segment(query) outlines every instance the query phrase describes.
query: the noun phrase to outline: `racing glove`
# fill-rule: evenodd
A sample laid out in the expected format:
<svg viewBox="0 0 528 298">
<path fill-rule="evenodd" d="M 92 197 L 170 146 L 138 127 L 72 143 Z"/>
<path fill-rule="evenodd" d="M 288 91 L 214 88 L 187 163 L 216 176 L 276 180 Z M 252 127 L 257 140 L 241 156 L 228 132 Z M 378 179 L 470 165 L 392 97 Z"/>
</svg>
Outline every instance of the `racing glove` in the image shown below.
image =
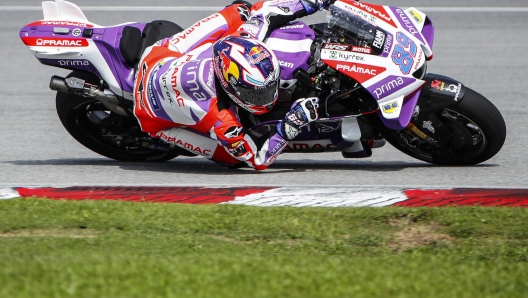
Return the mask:
<svg viewBox="0 0 528 298">
<path fill-rule="evenodd" d="M 300 99 L 294 102 L 290 111 L 286 115 L 277 125 L 277 130 L 280 136 L 285 140 L 290 141 L 296 137 L 300 132 L 302 127 L 305 126 L 314 121 L 318 118 L 318 113 L 317 111 L 319 98 L 315 97 L 310 98 Z"/>
<path fill-rule="evenodd" d="M 329 6 L 333 4 L 336 0 L 300 0 L 301 3 L 305 9 L 308 15 L 310 15 L 314 13 L 323 9 L 328 9 Z"/>
</svg>

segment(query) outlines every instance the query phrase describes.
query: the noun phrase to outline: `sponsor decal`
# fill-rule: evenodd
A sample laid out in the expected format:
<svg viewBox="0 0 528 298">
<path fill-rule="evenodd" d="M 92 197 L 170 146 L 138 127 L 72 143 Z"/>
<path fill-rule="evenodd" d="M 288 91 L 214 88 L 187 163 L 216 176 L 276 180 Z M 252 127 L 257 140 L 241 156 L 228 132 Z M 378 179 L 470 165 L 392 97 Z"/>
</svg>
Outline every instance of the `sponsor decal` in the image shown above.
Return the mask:
<svg viewBox="0 0 528 298">
<path fill-rule="evenodd" d="M 383 46 L 385 41 L 385 37 L 386 37 L 385 33 L 379 30 L 376 30 L 375 38 L 373 44 L 373 46 L 381 50 L 383 49 Z"/>
<path fill-rule="evenodd" d="M 252 47 L 248 55 L 249 57 L 249 62 L 254 65 L 258 64 L 258 63 L 267 58 L 270 58 L 271 56 L 269 52 L 265 50 L 262 46 L 258 45 L 253 47 Z"/>
<path fill-rule="evenodd" d="M 402 77 L 397 77 L 375 89 L 374 89 L 373 93 L 376 95 L 377 99 L 380 99 L 385 93 L 389 92 L 394 89 L 395 89 L 400 86 L 401 86 L 405 83 Z"/>
<path fill-rule="evenodd" d="M 171 94 L 168 87 L 168 82 L 167 78 L 169 71 L 167 71 L 169 70 L 165 71 L 161 78 L 162 84 L 163 84 L 163 88 L 165 92 L 165 97 L 161 97 L 165 100 L 165 98 L 168 100 L 170 105 L 172 106 L 173 104 L 173 102 Z"/>
<path fill-rule="evenodd" d="M 436 89 L 440 91 L 447 91 L 453 93 L 455 93 L 455 98 L 453 100 L 458 101 L 462 87 L 462 83 L 458 83 L 458 85 L 453 84 L 449 84 L 447 87 L 445 82 L 438 80 L 433 80 L 431 83 L 431 87 Z"/>
<path fill-rule="evenodd" d="M 240 15 L 242 21 L 246 21 L 250 19 L 250 13 L 246 6 L 240 6 L 238 7 L 237 7 L 239 15 Z"/>
<path fill-rule="evenodd" d="M 204 24 L 214 19 L 218 18 L 221 15 L 217 13 L 204 19 L 196 23 L 184 32 L 183 33 L 179 33 L 171 38 L 170 41 L 175 44 L 185 39 L 193 32 L 203 24 Z"/>
<path fill-rule="evenodd" d="M 207 149 L 203 149 L 198 146 L 196 146 L 191 143 L 185 142 L 177 138 L 168 136 L 162 132 L 159 132 L 158 135 L 159 138 L 167 142 L 175 144 L 178 146 L 187 150 L 194 153 L 206 156 L 211 156 L 212 152 L 212 151 Z"/>
<path fill-rule="evenodd" d="M 223 78 L 227 75 L 226 74 L 224 71 L 225 67 L 224 69 L 223 59 L 222 58 L 222 63 L 221 65 L 220 59 L 217 55 L 215 58 L 214 56 L 214 66 L 216 73 L 223 73 L 224 75 L 225 76 L 221 76 L 219 79 L 220 84 L 225 88 L 228 88 L 228 85 L 225 79 Z"/>
<path fill-rule="evenodd" d="M 349 50 L 350 46 L 348 45 L 332 43 L 326 43 L 323 45 L 323 49 L 336 50 L 345 51 Z"/>
<path fill-rule="evenodd" d="M 252 18 L 245 23 L 245 24 L 249 24 L 257 26 L 260 26 L 262 23 L 263 22 L 256 18 Z"/>
<path fill-rule="evenodd" d="M 371 54 L 372 53 L 372 49 L 370 48 L 356 46 L 352 46 L 350 49 L 350 51 L 361 53 L 367 54 Z"/>
<path fill-rule="evenodd" d="M 78 22 L 62 21 L 40 21 L 29 24 L 28 26 L 69 26 L 87 28 L 93 28 L 94 26 L 90 24 L 82 23 Z"/>
<path fill-rule="evenodd" d="M 448 86 L 446 86 L 445 82 L 438 80 L 433 80 L 431 83 L 431 87 L 441 91 L 448 91 L 454 93 L 455 93 L 460 90 L 461 84 L 460 82 L 458 86 L 457 85 L 451 84 Z"/>
<path fill-rule="evenodd" d="M 298 4 L 298 1 L 291 1 L 277 0 L 273 0 L 275 1 L 270 1 L 269 4 L 273 5 L 278 4 L 283 5 L 287 5 Z"/>
<path fill-rule="evenodd" d="M 252 156 L 251 152 L 248 152 L 248 149 L 247 149 L 245 140 L 241 140 L 229 145 L 228 149 L 230 154 L 234 156 L 236 158 L 240 160 L 245 160 L 245 161 L 249 160 Z"/>
<path fill-rule="evenodd" d="M 279 154 L 284 148 L 287 143 L 287 141 L 283 139 L 277 143 L 273 149 L 269 151 L 269 153 L 271 156 L 275 156 Z"/>
<path fill-rule="evenodd" d="M 60 66 L 74 66 L 72 67 L 79 66 L 91 66 L 91 63 L 87 60 L 59 60 L 58 62 Z"/>
<path fill-rule="evenodd" d="M 393 26 L 393 27 L 397 27 L 396 25 L 383 6 L 368 4 L 354 1 L 351 4 L 364 11 L 376 17 Z"/>
<path fill-rule="evenodd" d="M 345 53 L 340 52 L 338 55 L 338 58 L 344 61 L 364 61 L 365 58 L 361 56 L 356 55 L 353 53 L 349 53 L 345 52 Z"/>
<path fill-rule="evenodd" d="M 241 29 L 242 29 L 248 33 L 254 36 L 257 36 L 260 29 L 260 27 L 256 25 L 248 24 L 247 23 L 243 25 L 242 24 Z"/>
<path fill-rule="evenodd" d="M 418 106 L 416 106 L 413 112 L 413 113 L 412 117 L 417 118 L 419 116 L 420 112 L 420 107 Z"/>
<path fill-rule="evenodd" d="M 177 103 L 179 107 L 185 106 L 184 101 L 185 100 L 181 97 L 181 93 L 178 88 L 177 81 L 177 75 L 179 71 L 179 67 L 175 67 L 171 76 L 171 80 L 172 88 L 176 96 Z"/>
<path fill-rule="evenodd" d="M 338 64 L 336 69 L 341 71 L 344 72 L 352 72 L 362 74 L 367 74 L 373 76 L 377 75 L 377 70 L 375 69 L 368 68 L 368 66 L 363 67 L 356 64 L 348 65 L 344 65 Z"/>
<path fill-rule="evenodd" d="M 213 65 L 211 62 L 209 69 L 208 75 L 207 77 L 207 81 L 206 85 L 210 88 L 208 89 L 214 90 L 214 70 Z"/>
<path fill-rule="evenodd" d="M 317 143 L 311 144 L 307 143 L 289 142 L 284 149 L 284 151 L 323 151 L 326 149 L 333 149 L 337 147 L 332 144 L 324 144 Z"/>
<path fill-rule="evenodd" d="M 293 123 L 298 126 L 301 126 L 306 123 L 301 119 L 304 119 L 304 116 L 302 112 L 298 110 L 296 110 L 295 113 L 288 114 L 287 117 L 290 122 Z"/>
<path fill-rule="evenodd" d="M 229 139 L 230 138 L 235 138 L 239 136 L 243 131 L 243 127 L 230 127 L 224 134 L 225 137 Z"/>
<path fill-rule="evenodd" d="M 156 74 L 159 72 L 159 68 L 156 68 L 150 73 L 148 85 L 148 95 L 150 103 L 154 110 L 160 110 L 160 107 L 156 98 L 155 95 L 157 93 L 153 85 L 155 81 Z"/>
<path fill-rule="evenodd" d="M 289 68 L 293 68 L 294 67 L 294 63 L 289 62 L 285 61 L 279 60 L 279 65 L 283 67 Z"/>
<path fill-rule="evenodd" d="M 414 70 L 416 71 L 419 67 L 423 58 L 424 54 L 423 56 L 423 51 L 420 49 L 417 56 L 418 58 L 415 64 Z"/>
<path fill-rule="evenodd" d="M 373 24 L 375 24 L 377 18 L 370 14 L 362 10 L 355 7 L 349 5 L 345 3 L 340 3 L 340 5 L 349 11 L 353 14 Z"/>
<path fill-rule="evenodd" d="M 208 98 L 207 97 L 202 90 L 201 92 L 201 87 L 198 82 L 198 66 L 192 66 L 187 69 L 186 74 L 188 77 L 186 84 L 190 89 L 189 89 L 192 94 L 191 94 L 195 99 L 199 101 L 205 100 Z"/>
<path fill-rule="evenodd" d="M 387 55 L 390 54 L 391 49 L 393 44 L 393 36 L 389 34 L 390 35 L 386 35 L 386 39 L 384 47 L 383 52 L 387 54 Z"/>
<path fill-rule="evenodd" d="M 294 25 L 291 25 L 280 27 L 279 30 L 294 29 L 302 29 L 306 26 L 303 24 L 298 24 Z"/>
<path fill-rule="evenodd" d="M 395 102 L 392 102 L 385 104 L 382 105 L 382 108 L 385 113 L 389 114 L 393 113 L 398 110 L 399 106 L 398 102 L 397 101 L 393 101 Z"/>
<path fill-rule="evenodd" d="M 82 30 L 78 28 L 76 28 L 72 31 L 72 35 L 75 36 L 80 36 L 82 34 Z"/>
<path fill-rule="evenodd" d="M 146 107 L 143 96 L 144 86 L 144 80 L 147 73 L 148 68 L 146 63 L 143 63 L 141 67 L 141 71 L 138 72 L 137 78 L 138 78 L 140 83 L 138 85 L 136 97 L 140 103 L 140 105 L 136 105 L 139 110 Z"/>
<path fill-rule="evenodd" d="M 338 52 L 336 60 L 332 60 L 324 59 L 324 62 L 329 66 L 340 72 L 345 74 L 352 78 L 361 84 L 369 80 L 383 72 L 387 70 L 387 69 L 383 67 L 365 64 L 360 62 L 365 60 L 365 57 L 357 55 L 353 52 Z"/>
<path fill-rule="evenodd" d="M 277 7 L 285 13 L 289 13 L 290 11 L 291 10 L 287 7 Z"/>
<path fill-rule="evenodd" d="M 337 59 L 338 57 L 338 52 L 336 51 L 331 51 L 329 52 L 330 54 L 330 59 Z"/>
<path fill-rule="evenodd" d="M 428 130 L 433 133 L 435 133 L 435 129 L 431 121 L 423 121 L 422 127 Z"/>
<path fill-rule="evenodd" d="M 409 9 L 408 12 L 411 16 L 416 22 L 417 24 L 421 24 L 423 21 L 423 19 L 419 13 L 413 9 Z"/>
<path fill-rule="evenodd" d="M 45 38 L 27 37 L 23 37 L 23 42 L 28 46 L 36 46 L 59 47 L 87 47 L 89 44 L 87 40 L 85 39 L 61 38 Z"/>
<path fill-rule="evenodd" d="M 421 33 L 420 32 L 415 26 L 406 13 L 402 10 L 398 8 L 394 10 L 398 17 L 399 17 L 400 21 L 407 31 L 417 38 L 422 41 Z"/>
</svg>

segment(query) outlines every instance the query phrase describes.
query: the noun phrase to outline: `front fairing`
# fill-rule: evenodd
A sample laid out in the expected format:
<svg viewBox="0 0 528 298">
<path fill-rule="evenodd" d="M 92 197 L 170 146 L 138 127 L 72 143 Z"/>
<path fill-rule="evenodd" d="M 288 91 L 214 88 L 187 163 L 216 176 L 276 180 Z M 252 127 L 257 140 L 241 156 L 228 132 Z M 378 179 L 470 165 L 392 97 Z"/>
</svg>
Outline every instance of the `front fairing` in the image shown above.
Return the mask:
<svg viewBox="0 0 528 298">
<path fill-rule="evenodd" d="M 432 39 L 434 35 L 432 24 L 425 14 L 414 8 L 404 9 L 388 6 L 382 6 L 350 0 L 336 1 L 330 8 L 327 19 L 327 37 L 338 44 L 351 45 L 346 49 L 341 49 L 337 46 L 327 45 L 321 50 L 321 58 L 327 65 L 357 81 L 369 92 L 378 103 L 381 117 L 387 126 L 394 129 L 402 129 L 408 124 L 420 93 L 420 88 L 425 82 L 421 79 L 425 73 L 426 60 L 432 59 Z"/>
</svg>

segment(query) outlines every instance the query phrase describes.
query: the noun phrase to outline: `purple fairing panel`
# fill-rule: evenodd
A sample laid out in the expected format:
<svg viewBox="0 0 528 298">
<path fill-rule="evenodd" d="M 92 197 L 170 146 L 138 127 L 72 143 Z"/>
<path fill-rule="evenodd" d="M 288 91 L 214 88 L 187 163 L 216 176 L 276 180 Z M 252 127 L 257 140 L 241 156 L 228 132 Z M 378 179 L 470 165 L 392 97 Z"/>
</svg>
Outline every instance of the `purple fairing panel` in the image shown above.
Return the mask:
<svg viewBox="0 0 528 298">
<path fill-rule="evenodd" d="M 378 115 L 382 121 L 385 125 L 387 127 L 394 130 L 401 130 L 405 128 L 410 122 L 416 106 L 420 97 L 422 88 L 421 88 L 416 92 L 409 98 L 404 101 L 402 109 L 399 118 L 395 119 L 387 119 L 382 115 L 381 111 L 378 111 Z"/>
<path fill-rule="evenodd" d="M 378 101 L 383 98 L 400 90 L 416 82 L 418 79 L 391 75 L 386 78 L 367 88 L 367 91 Z"/>
<path fill-rule="evenodd" d="M 426 17 L 424 26 L 421 32 L 428 44 L 431 49 L 433 48 L 434 32 L 434 26 L 430 18 L 428 17 Z"/>
<path fill-rule="evenodd" d="M 311 53 L 309 48 L 302 48 L 298 50 L 294 49 L 290 49 L 282 52 L 280 48 L 272 47 L 273 51 L 280 62 L 281 66 L 281 79 L 286 80 L 294 79 L 293 74 L 296 69 L 302 69 L 306 71 L 309 67 L 308 63 Z M 309 26 L 302 22 L 297 21 L 277 29 L 270 34 L 269 38 L 288 41 L 298 41 L 315 40 L 315 33 Z M 298 44 L 302 47 L 302 42 Z"/>
<path fill-rule="evenodd" d="M 25 39 L 38 38 L 51 38 L 55 40 L 63 39 L 68 40 L 74 39 L 77 40 L 83 40 L 87 39 L 81 36 L 82 30 L 86 28 L 86 24 L 62 21 L 37 21 L 23 27 L 20 32 L 20 37 L 26 45 L 30 46 L 35 44 L 27 44 Z M 42 64 L 66 69 L 87 71 L 97 75 L 99 74 L 96 68 L 89 60 L 83 59 L 55 59 L 37 58 Z M 54 34 L 54 29 L 59 27 L 62 29 L 67 29 L 70 31 L 65 34 Z M 47 24 L 43 25 L 43 23 L 51 23 Z"/>
<path fill-rule="evenodd" d="M 127 25 L 103 28 L 97 28 L 100 30 L 95 30 L 92 39 L 111 70 L 114 76 L 120 85 L 121 89 L 126 92 L 133 92 L 134 80 L 134 68 L 126 64 L 124 59 L 121 54 L 119 47 L 123 30 L 125 26 L 135 27 L 142 31 L 146 25 L 145 23 L 132 23 Z"/>
<path fill-rule="evenodd" d="M 411 34 L 420 41 L 425 43 L 424 39 L 420 31 L 419 31 L 403 9 L 396 7 L 394 7 L 390 6 L 391 11 L 394 13 L 402 28 Z"/>
</svg>

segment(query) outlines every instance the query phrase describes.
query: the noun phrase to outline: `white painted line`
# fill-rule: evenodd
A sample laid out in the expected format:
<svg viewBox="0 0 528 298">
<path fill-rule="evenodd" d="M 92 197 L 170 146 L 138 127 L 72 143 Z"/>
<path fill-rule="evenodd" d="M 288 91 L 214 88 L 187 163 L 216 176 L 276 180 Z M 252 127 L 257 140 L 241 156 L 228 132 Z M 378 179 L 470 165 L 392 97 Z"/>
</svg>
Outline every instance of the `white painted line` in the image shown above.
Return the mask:
<svg viewBox="0 0 528 298">
<path fill-rule="evenodd" d="M 211 6 L 86 6 L 81 8 L 82 11 L 183 11 L 187 12 L 192 11 L 219 11 L 225 7 L 221 6 L 215 7 Z M 528 12 L 528 7 L 417 7 L 417 9 L 427 12 Z M 0 11 L 41 11 L 43 7 L 39 6 L 0 6 Z"/>
<path fill-rule="evenodd" d="M 374 190 L 367 188 L 353 188 L 341 187 L 337 188 L 327 187 L 283 187 L 259 193 L 238 197 L 231 201 L 224 204 L 233 204 L 257 206 L 281 206 L 304 207 L 362 207 L 369 206 L 374 207 L 389 206 L 408 199 L 402 189 L 384 189 Z"/>
<path fill-rule="evenodd" d="M 197 6 L 86 6 L 84 7 L 80 7 L 82 11 L 188 11 L 220 11 L 225 7 Z M 42 6 L 0 6 L 0 11 L 42 11 Z"/>
<path fill-rule="evenodd" d="M 425 12 L 528 12 L 528 7 L 418 7 L 416 8 Z"/>
<path fill-rule="evenodd" d="M 0 188 L 0 200 L 2 200 L 16 198 L 20 197 L 20 195 L 16 189 L 12 188 Z"/>
</svg>

